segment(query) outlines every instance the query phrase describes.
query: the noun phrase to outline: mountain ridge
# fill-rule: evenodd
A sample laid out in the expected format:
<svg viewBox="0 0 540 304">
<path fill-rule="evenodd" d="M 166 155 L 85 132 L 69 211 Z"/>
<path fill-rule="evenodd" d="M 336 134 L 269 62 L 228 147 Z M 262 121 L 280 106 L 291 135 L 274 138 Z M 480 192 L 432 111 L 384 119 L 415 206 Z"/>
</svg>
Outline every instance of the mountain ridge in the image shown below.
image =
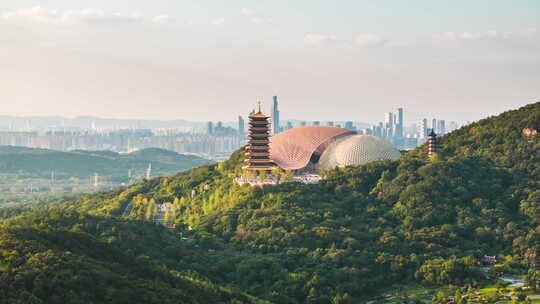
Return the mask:
<svg viewBox="0 0 540 304">
<path fill-rule="evenodd" d="M 41 149 L 7 146 L 0 146 L 0 172 L 5 175 L 16 175 L 18 179 L 25 178 L 41 178 L 49 179 L 53 170 L 57 179 L 68 179 L 72 177 L 81 179 L 88 178 L 96 173 L 102 176 L 108 177 L 115 181 L 127 182 L 128 171 L 132 170 L 133 175 L 144 176 L 148 165 L 152 162 L 152 169 L 155 175 L 167 175 L 209 163 L 210 161 L 196 156 L 179 154 L 171 151 L 155 148 L 145 149 L 126 154 L 121 154 L 109 151 L 95 151 L 77 150 L 69 152 Z"/>
</svg>

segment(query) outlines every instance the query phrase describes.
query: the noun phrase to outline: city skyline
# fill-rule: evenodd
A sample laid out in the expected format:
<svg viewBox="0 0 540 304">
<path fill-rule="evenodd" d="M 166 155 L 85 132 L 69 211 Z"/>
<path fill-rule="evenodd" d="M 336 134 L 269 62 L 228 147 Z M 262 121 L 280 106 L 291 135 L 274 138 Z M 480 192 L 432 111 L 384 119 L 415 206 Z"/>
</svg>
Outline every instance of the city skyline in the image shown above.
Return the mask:
<svg viewBox="0 0 540 304">
<path fill-rule="evenodd" d="M 29 120 L 24 122 L 28 123 L 27 129 L 17 130 L 10 121 L 8 133 L 1 128 L 6 126 L 0 125 L 0 145 L 22 146 L 36 148 L 54 149 L 63 151 L 80 150 L 110 150 L 118 152 L 128 152 L 151 147 L 173 150 L 179 153 L 192 153 L 217 160 L 224 160 L 231 153 L 246 144 L 246 135 L 250 134 L 252 125 L 246 133 L 244 117 L 239 114 L 235 129 L 233 123 L 207 121 L 205 131 L 198 129 L 184 130 L 172 128 L 151 128 L 140 123 L 137 128 L 130 128 L 126 129 L 118 128 L 109 129 L 101 127 L 98 122 L 86 117 L 86 123 L 91 125 L 90 129 L 86 128 L 78 129 L 62 123 L 62 127 L 45 128 L 33 130 Z M 370 135 L 387 140 L 388 144 L 400 150 L 410 150 L 425 142 L 428 131 L 435 132 L 440 136 L 457 128 L 457 124 L 451 120 L 446 129 L 446 120 L 438 118 L 432 118 L 429 126 L 427 118 L 422 119 L 418 125 L 415 121 L 409 125 L 405 124 L 406 110 L 401 107 L 395 112 L 384 112 L 384 120 L 372 125 L 350 121 L 297 121 L 283 120 L 285 127 L 280 127 L 278 96 L 274 96 L 271 109 L 272 115 L 261 114 L 260 101 L 257 109 L 252 110 L 248 116 L 250 123 L 253 117 L 264 117 L 269 131 L 272 124 L 275 130 L 274 135 L 286 131 L 289 135 L 292 128 L 308 126 L 335 126 L 334 130 L 340 130 L 360 135 Z M 177 121 L 184 124 L 188 123 L 185 121 Z"/>
<path fill-rule="evenodd" d="M 88 129 L 92 128 L 93 120 L 109 121 L 110 125 L 113 121 L 130 123 L 129 128 L 168 128 L 167 126 L 159 127 L 137 126 L 146 122 L 160 124 L 177 123 L 182 127 L 192 124 L 197 126 L 198 129 L 206 129 L 206 124 L 210 121 L 221 122 L 229 126 L 238 125 L 238 115 L 247 117 L 245 111 L 246 107 L 253 110 L 257 104 L 256 102 L 250 102 L 231 117 L 225 117 L 221 116 L 211 120 L 205 119 L 199 120 L 181 117 L 174 119 L 156 119 L 139 117 L 131 118 L 124 118 L 121 116 L 115 116 L 79 115 L 75 116 L 61 115 L 15 115 L 5 114 L 0 112 L 0 117 L 5 124 L 9 126 L 9 120 L 24 120 L 31 123 L 33 119 L 38 120 L 50 120 L 65 121 L 82 120 L 88 122 Z M 381 115 L 387 114 L 388 109 L 393 107 L 385 107 L 382 111 L 369 118 L 369 120 L 360 120 L 352 114 L 350 119 L 311 119 L 303 117 L 287 117 L 283 118 L 281 109 L 278 110 L 281 129 L 288 128 L 283 123 L 292 122 L 318 122 L 322 124 L 341 122 L 352 122 L 356 124 L 362 124 L 371 125 L 380 121 Z M 409 126 L 420 121 L 424 118 L 429 117 L 439 117 L 443 116 L 446 120 L 458 122 L 461 125 L 470 123 L 493 115 L 487 114 L 475 120 L 467 120 L 453 119 L 443 113 L 440 115 L 429 114 L 433 112 L 428 109 L 424 112 L 411 112 L 407 106 L 403 105 L 398 105 L 394 109 L 406 108 L 408 113 L 408 121 L 404 122 L 404 126 Z M 264 113 L 274 114 L 272 106 L 274 102 L 274 98 L 280 98 L 272 95 L 271 102 L 261 102 L 261 107 Z M 111 126 L 105 129 L 113 129 Z M 287 102 L 285 104 L 287 109 Z"/>
<path fill-rule="evenodd" d="M 239 131 L 243 130 L 242 125 L 247 114 L 238 115 L 236 120 L 194 121 L 180 119 L 176 120 L 121 119 L 97 117 L 91 116 L 83 116 L 70 118 L 61 116 L 4 116 L 0 115 L 0 131 L 14 131 L 18 132 L 39 131 L 43 132 L 54 131 L 89 131 L 108 132 L 118 130 L 176 130 L 182 132 L 202 132 L 207 133 L 209 128 L 209 124 L 219 123 L 225 127 L 232 127 Z M 315 124 L 333 126 L 349 129 L 353 127 L 360 129 L 371 127 L 377 124 L 381 124 L 381 117 L 374 117 L 372 122 L 345 120 L 324 120 L 288 119 L 280 120 L 280 130 L 282 131 L 295 127 Z M 405 136 L 407 128 L 410 128 L 422 121 L 422 119 L 415 120 L 411 119 L 403 119 L 402 124 L 402 136 Z M 401 116 L 404 108 L 400 107 L 395 119 L 396 121 L 401 109 Z M 442 121 L 450 121 L 457 124 L 456 121 L 446 119 Z M 459 125 L 471 123 L 468 121 Z M 386 112 L 380 114 L 383 115 L 389 114 Z"/>
<path fill-rule="evenodd" d="M 271 1 L 241 1 L 225 5 L 218 1 L 180 1 L 172 3 L 161 1 L 129 1 L 5 0 L 0 5 L 0 79 L 3 83 L 1 115 L 61 115 L 71 117 L 85 115 L 138 119 L 234 120 L 240 111 L 263 95 L 267 112 L 273 95 L 279 95 L 285 103 L 283 120 L 296 118 L 316 121 L 333 120 L 350 120 L 370 122 L 386 109 L 406 106 L 410 119 L 421 119 L 422 115 L 466 122 L 497 114 L 540 99 L 540 47 L 540 3 L 531 0 L 509 3 L 501 0 L 455 1 L 450 4 L 437 1 L 417 1 L 413 7 L 407 0 L 382 3 L 375 1 L 343 1 L 338 5 L 325 1 Z"/>
</svg>

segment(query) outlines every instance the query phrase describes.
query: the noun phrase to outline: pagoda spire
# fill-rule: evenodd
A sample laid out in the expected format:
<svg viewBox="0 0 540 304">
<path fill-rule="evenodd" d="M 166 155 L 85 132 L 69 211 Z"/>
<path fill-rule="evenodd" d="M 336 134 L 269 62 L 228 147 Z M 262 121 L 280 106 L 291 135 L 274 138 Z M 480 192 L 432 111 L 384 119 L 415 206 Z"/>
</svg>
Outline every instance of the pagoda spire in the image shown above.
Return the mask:
<svg viewBox="0 0 540 304">
<path fill-rule="evenodd" d="M 245 149 L 248 157 L 246 160 L 246 164 L 242 169 L 257 171 L 269 171 L 276 167 L 270 157 L 270 123 L 269 119 L 270 117 L 261 112 L 261 103 L 259 100 L 258 105 L 258 112 L 249 115 L 248 143 Z"/>
</svg>

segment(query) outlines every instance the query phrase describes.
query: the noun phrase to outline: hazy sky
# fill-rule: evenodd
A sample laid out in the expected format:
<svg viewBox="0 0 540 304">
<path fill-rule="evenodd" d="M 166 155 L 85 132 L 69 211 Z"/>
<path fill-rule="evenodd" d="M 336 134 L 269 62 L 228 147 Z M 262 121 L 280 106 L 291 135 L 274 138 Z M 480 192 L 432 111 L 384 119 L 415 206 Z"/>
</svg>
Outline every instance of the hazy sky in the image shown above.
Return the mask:
<svg viewBox="0 0 540 304">
<path fill-rule="evenodd" d="M 1 0 L 0 5 L 0 115 L 93 115 L 117 118 L 215 120 L 233 120 L 249 111 L 260 97 L 268 109 L 272 95 L 280 95 L 283 119 L 379 121 L 384 112 L 401 106 L 405 108 L 408 122 L 427 116 L 462 121 L 473 120 L 540 100 L 540 1 L 536 0 L 422 0 L 363 0 L 259 0 L 232 1 L 187 0 Z"/>
</svg>

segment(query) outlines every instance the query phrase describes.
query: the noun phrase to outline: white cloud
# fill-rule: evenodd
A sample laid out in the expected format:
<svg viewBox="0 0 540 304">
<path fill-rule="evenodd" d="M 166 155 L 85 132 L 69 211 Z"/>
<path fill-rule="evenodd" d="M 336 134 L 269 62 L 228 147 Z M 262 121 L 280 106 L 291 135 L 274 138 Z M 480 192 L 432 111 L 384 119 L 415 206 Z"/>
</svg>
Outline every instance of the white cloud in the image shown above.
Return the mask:
<svg viewBox="0 0 540 304">
<path fill-rule="evenodd" d="M 433 35 L 432 39 L 436 44 L 444 46 L 456 46 L 467 43 L 492 42 L 506 42 L 540 41 L 540 30 L 535 28 L 527 28 L 529 29 L 524 29 L 508 31 L 503 31 L 491 30 L 471 32 L 472 31 L 464 32 L 444 32 Z"/>
<path fill-rule="evenodd" d="M 332 44 L 339 43 L 340 41 L 335 36 L 319 34 L 307 34 L 304 38 L 304 44 L 314 46 L 320 47 Z"/>
<path fill-rule="evenodd" d="M 386 41 L 377 35 L 373 34 L 360 34 L 351 39 L 340 39 L 333 35 L 315 34 L 309 34 L 304 37 L 304 42 L 306 45 L 319 46 L 317 47 L 328 46 L 338 46 L 361 47 L 371 47 L 382 46 Z"/>
<path fill-rule="evenodd" d="M 536 28 L 526 28 L 507 31 L 490 30 L 482 31 L 450 32 L 445 32 L 434 34 L 429 37 L 399 41 L 390 41 L 376 34 L 370 33 L 362 33 L 352 37 L 338 37 L 334 35 L 310 33 L 304 36 L 304 44 L 312 46 L 323 47 L 339 47 L 362 48 L 379 47 L 388 46 L 390 42 L 393 47 L 407 45 L 411 46 L 414 45 L 420 46 L 425 44 L 426 42 L 432 46 L 447 47 L 455 47 L 469 45 L 484 45 L 489 46 L 494 44 L 519 47 L 532 46 L 536 47 L 540 46 L 540 29 Z"/>
<path fill-rule="evenodd" d="M 476 41 L 481 40 L 500 39 L 504 39 L 508 35 L 492 30 L 487 31 L 477 32 L 447 32 L 439 33 L 435 34 L 433 38 L 438 41 Z"/>
<path fill-rule="evenodd" d="M 167 24 L 172 23 L 176 20 L 174 18 L 168 15 L 160 15 L 156 16 L 151 19 L 152 23 L 159 24 Z"/>
<path fill-rule="evenodd" d="M 257 10 L 249 8 L 241 8 L 241 13 L 247 17 L 248 17 L 251 22 L 257 24 L 265 24 L 272 23 L 273 19 L 269 17 L 265 16 L 264 16 L 257 11 Z"/>
<path fill-rule="evenodd" d="M 379 46 L 383 45 L 386 41 L 379 36 L 374 34 L 366 33 L 368 34 L 361 34 L 357 35 L 354 39 L 354 42 L 359 46 L 366 47 L 375 46 Z"/>
<path fill-rule="evenodd" d="M 129 23 L 146 22 L 145 18 L 141 15 L 135 12 L 131 13 L 112 12 L 101 9 L 92 8 L 88 8 L 73 10 L 65 10 L 45 8 L 37 6 L 30 8 L 22 8 L 10 11 L 0 12 L 0 21 L 15 23 L 22 22 L 28 22 L 42 24 L 61 25 L 84 24 L 117 23 Z M 161 23 L 169 22 L 172 18 L 166 15 L 161 15 L 150 18 L 150 22 Z"/>
<path fill-rule="evenodd" d="M 225 23 L 225 19 L 223 18 L 218 18 L 220 19 L 216 19 L 211 22 L 214 25 L 223 25 Z"/>
</svg>

